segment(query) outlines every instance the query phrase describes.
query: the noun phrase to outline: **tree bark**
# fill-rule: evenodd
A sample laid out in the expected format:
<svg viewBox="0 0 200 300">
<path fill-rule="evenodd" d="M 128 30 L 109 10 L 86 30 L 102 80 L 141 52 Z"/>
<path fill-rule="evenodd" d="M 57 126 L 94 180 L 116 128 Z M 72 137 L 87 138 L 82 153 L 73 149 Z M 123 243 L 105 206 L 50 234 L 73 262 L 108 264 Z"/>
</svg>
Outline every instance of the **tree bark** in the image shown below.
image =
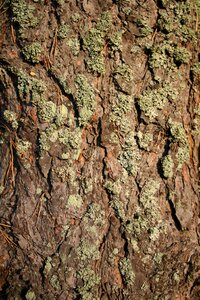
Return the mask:
<svg viewBox="0 0 200 300">
<path fill-rule="evenodd" d="M 1 166 L 0 173 L 0 299 L 68 299 L 113 299 L 149 299 L 199 299 L 200 290 L 199 217 L 199 146 L 200 102 L 199 93 L 200 71 L 198 40 L 199 31 L 198 16 L 200 9 L 197 1 L 176 1 L 84 0 L 80 1 L 66 0 L 14 0 L 1 2 L 0 63 L 1 106 L 0 143 Z"/>
</svg>

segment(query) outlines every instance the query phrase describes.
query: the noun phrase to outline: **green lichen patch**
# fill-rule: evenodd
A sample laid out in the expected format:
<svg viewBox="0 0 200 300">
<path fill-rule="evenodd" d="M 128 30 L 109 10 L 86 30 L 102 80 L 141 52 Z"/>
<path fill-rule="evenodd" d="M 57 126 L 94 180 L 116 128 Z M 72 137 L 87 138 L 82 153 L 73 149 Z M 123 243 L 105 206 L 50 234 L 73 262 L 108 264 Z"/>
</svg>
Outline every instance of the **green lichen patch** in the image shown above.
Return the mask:
<svg viewBox="0 0 200 300">
<path fill-rule="evenodd" d="M 82 300 L 94 300 L 97 291 L 96 290 L 97 287 L 100 282 L 100 277 L 88 266 L 80 269 L 77 273 L 77 279 L 81 281 L 82 282 L 78 288 L 79 289 L 77 289 L 80 295 Z"/>
<path fill-rule="evenodd" d="M 103 65 L 104 65 L 104 59 L 102 53 L 101 53 L 105 44 L 105 36 L 111 25 L 112 19 L 108 12 L 103 12 L 100 19 L 94 28 L 91 29 L 88 34 L 83 37 L 83 43 L 84 49 L 88 51 L 89 59 L 88 57 L 87 62 L 88 70 L 96 74 L 100 74 L 104 73 L 105 69 Z M 102 67 L 98 69 L 98 66 Z"/>
<path fill-rule="evenodd" d="M 57 109 L 56 104 L 51 101 L 40 100 L 38 107 L 38 116 L 40 121 L 43 122 L 47 122 L 51 123 L 54 119 L 56 115 Z"/>
<path fill-rule="evenodd" d="M 32 145 L 29 141 L 21 139 L 18 139 L 16 143 L 16 151 L 18 156 L 22 158 L 27 158 L 29 150 L 31 149 Z"/>
<path fill-rule="evenodd" d="M 75 79 L 75 83 L 77 91 L 76 96 L 77 105 L 79 109 L 79 121 L 80 125 L 86 125 L 89 120 L 94 112 L 96 108 L 96 102 L 95 95 L 93 89 L 90 84 L 89 84 L 87 79 L 84 75 L 80 74 L 78 75 L 77 75 Z"/>
<path fill-rule="evenodd" d="M 140 107 L 140 108 L 144 113 L 151 120 L 158 116 L 159 112 L 159 111 L 163 109 L 168 100 L 170 100 L 174 101 L 178 95 L 178 91 L 169 84 L 166 84 L 162 87 L 160 87 L 156 89 L 149 89 L 143 92 L 143 94 L 138 97 L 138 103 Z"/>
<path fill-rule="evenodd" d="M 48 151 L 50 149 L 51 145 L 51 143 L 55 143 L 57 141 L 58 137 L 58 132 L 57 128 L 55 124 L 51 124 L 46 130 L 40 133 L 39 143 L 40 145 L 40 152 L 45 151 L 43 150 Z"/>
<path fill-rule="evenodd" d="M 35 63 L 39 63 L 41 61 L 42 57 L 42 48 L 41 44 L 37 42 L 33 42 L 33 43 L 24 47 L 22 51 L 24 57 L 28 62 Z"/>
<path fill-rule="evenodd" d="M 50 280 L 50 282 L 51 286 L 55 289 L 60 289 L 60 284 L 59 279 L 57 275 L 53 275 Z"/>
<path fill-rule="evenodd" d="M 36 27 L 38 23 L 38 19 L 35 14 L 35 10 L 36 11 L 34 6 L 29 4 L 24 0 L 12 0 L 11 3 L 11 7 L 13 14 L 13 20 L 18 23 L 19 27 L 19 31 L 22 37 L 26 31 L 30 28 L 32 28 Z"/>
<path fill-rule="evenodd" d="M 76 14 L 71 15 L 71 20 L 74 22 L 79 22 L 81 19 L 82 18 L 80 14 L 78 13 L 74 13 Z"/>
<path fill-rule="evenodd" d="M 126 258 L 122 258 L 119 263 L 120 274 L 121 272 L 123 279 L 125 283 L 125 284 L 129 285 L 133 285 L 133 284 L 135 280 L 135 273 L 134 273 L 130 259 Z"/>
<path fill-rule="evenodd" d="M 131 68 L 126 64 L 122 62 L 120 62 L 116 68 L 113 73 L 115 78 L 118 79 L 119 77 L 124 79 L 125 81 L 130 82 L 133 78 L 133 76 Z"/>
<path fill-rule="evenodd" d="M 169 121 L 170 131 L 176 143 L 177 141 L 179 145 L 179 147 L 176 154 L 178 165 L 177 170 L 181 169 L 183 164 L 189 159 L 189 145 L 186 133 L 182 123 L 173 121 L 170 118 Z"/>
<path fill-rule="evenodd" d="M 98 249 L 96 244 L 93 242 L 95 241 L 85 240 L 82 239 L 76 251 L 78 256 L 80 260 L 85 261 L 97 260 L 100 259 L 100 253 Z"/>
<path fill-rule="evenodd" d="M 55 122 L 58 126 L 60 126 L 64 124 L 67 119 L 68 115 L 68 111 L 67 107 L 63 104 L 62 104 L 58 106 L 56 111 Z"/>
<path fill-rule="evenodd" d="M 158 25 L 159 30 L 165 33 L 166 34 L 175 33 L 176 39 L 177 37 L 177 43 L 179 41 L 185 42 L 190 41 L 194 41 L 196 40 L 195 35 L 195 31 L 192 27 L 193 22 L 195 22 L 195 19 L 191 17 L 194 15 L 192 11 L 194 8 L 193 4 L 188 1 L 177 1 L 172 3 L 164 5 L 165 9 L 163 9 L 159 11 Z"/>
<path fill-rule="evenodd" d="M 110 115 L 110 120 L 114 122 L 116 125 L 121 127 L 122 130 L 124 116 L 126 120 L 126 125 L 127 123 L 127 119 L 126 115 L 131 111 L 131 105 L 133 100 L 132 97 L 127 95 L 123 93 L 118 92 L 116 96 L 115 102 L 113 105 Z M 127 126 L 126 127 L 127 129 Z"/>
<path fill-rule="evenodd" d="M 140 19 L 136 20 L 136 23 L 140 31 L 140 35 L 143 37 L 145 37 L 149 35 L 150 34 L 152 34 L 153 30 L 148 23 L 148 20 L 143 19 Z"/>
<path fill-rule="evenodd" d="M 109 41 L 109 45 L 111 52 L 112 53 L 113 53 L 117 51 L 122 51 L 122 33 L 123 32 L 119 31 L 114 33 L 113 34 L 110 38 Z"/>
<path fill-rule="evenodd" d="M 138 139 L 138 143 L 141 148 L 146 150 L 149 151 L 149 147 L 153 140 L 153 134 L 149 133 L 142 133 L 140 130 L 137 134 Z"/>
<path fill-rule="evenodd" d="M 51 257 L 47 257 L 47 259 L 45 263 L 45 266 L 43 272 L 44 276 L 48 276 L 48 275 L 50 272 L 52 268 L 52 258 Z"/>
<path fill-rule="evenodd" d="M 125 226 L 125 230 L 135 238 L 140 240 L 141 235 L 146 233 L 148 235 L 150 242 L 154 242 L 159 239 L 161 232 L 163 235 L 166 231 L 166 227 L 164 223 L 163 224 L 163 219 L 160 210 L 159 202 L 156 193 L 158 193 L 160 184 L 156 180 L 150 179 L 143 187 L 140 194 L 139 203 L 140 207 L 137 207 L 136 211 L 132 219 L 127 222 Z"/>
<path fill-rule="evenodd" d="M 59 28 L 58 33 L 57 35 L 59 39 L 65 39 L 68 35 L 70 27 L 66 24 L 63 22 L 62 22 Z"/>
<path fill-rule="evenodd" d="M 76 208 L 81 208 L 81 207 L 83 203 L 82 197 L 80 195 L 76 194 L 72 195 L 70 195 L 67 201 L 67 205 L 70 206 L 72 206 Z"/>
<path fill-rule="evenodd" d="M 77 56 L 79 54 L 80 50 L 80 43 L 78 38 L 76 37 L 74 38 L 72 38 L 68 40 L 67 45 L 68 45 L 70 49 L 72 54 L 75 56 Z"/>
<path fill-rule="evenodd" d="M 9 110 L 5 110 L 3 114 L 4 118 L 5 119 L 7 123 L 11 124 L 12 128 L 16 130 L 18 127 L 17 114 L 14 112 Z"/>
<path fill-rule="evenodd" d="M 34 291 L 31 289 L 29 289 L 25 296 L 26 299 L 29 300 L 36 300 L 36 296 Z"/>
<path fill-rule="evenodd" d="M 171 178 L 173 177 L 173 173 L 174 163 L 172 157 L 170 155 L 166 155 L 163 159 L 162 162 L 162 166 L 163 174 L 165 178 Z"/>
</svg>

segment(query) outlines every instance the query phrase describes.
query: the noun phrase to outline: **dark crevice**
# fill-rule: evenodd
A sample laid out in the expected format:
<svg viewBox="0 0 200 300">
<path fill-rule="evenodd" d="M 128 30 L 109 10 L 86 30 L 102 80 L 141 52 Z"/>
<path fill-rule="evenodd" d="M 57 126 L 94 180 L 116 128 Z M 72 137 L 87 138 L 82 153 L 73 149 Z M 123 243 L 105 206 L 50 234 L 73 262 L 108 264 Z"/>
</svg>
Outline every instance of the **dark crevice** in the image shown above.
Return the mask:
<svg viewBox="0 0 200 300">
<path fill-rule="evenodd" d="M 176 210 L 174 206 L 173 202 L 169 197 L 169 192 L 168 190 L 167 198 L 171 211 L 171 215 L 174 222 L 174 224 L 176 228 L 178 231 L 182 231 L 182 226 L 176 214 Z"/>
</svg>

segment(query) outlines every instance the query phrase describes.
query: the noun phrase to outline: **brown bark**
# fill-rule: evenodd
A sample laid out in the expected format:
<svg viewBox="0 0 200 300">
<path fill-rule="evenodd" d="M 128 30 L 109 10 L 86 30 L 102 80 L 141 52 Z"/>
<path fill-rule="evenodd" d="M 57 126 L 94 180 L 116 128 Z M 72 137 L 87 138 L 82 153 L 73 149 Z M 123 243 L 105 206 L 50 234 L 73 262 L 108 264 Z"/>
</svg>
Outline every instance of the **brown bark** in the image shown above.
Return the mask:
<svg viewBox="0 0 200 300">
<path fill-rule="evenodd" d="M 0 299 L 103 299 L 199 299 L 199 196 L 198 186 L 200 105 L 199 92 L 200 67 L 198 48 L 198 1 L 119 1 L 27 0 L 2 1 L 1 10 L 2 17 L 0 39 L 1 46 L 0 63 L 1 107 L 0 216 Z"/>
</svg>

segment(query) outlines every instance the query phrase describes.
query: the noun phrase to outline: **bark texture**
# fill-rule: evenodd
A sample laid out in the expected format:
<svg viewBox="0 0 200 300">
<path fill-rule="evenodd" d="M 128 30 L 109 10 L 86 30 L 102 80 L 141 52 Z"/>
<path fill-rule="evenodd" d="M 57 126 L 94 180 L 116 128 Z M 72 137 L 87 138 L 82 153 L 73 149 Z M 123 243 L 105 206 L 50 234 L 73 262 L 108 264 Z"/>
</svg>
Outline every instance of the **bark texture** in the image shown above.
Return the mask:
<svg viewBox="0 0 200 300">
<path fill-rule="evenodd" d="M 200 69 L 198 46 L 198 19 L 199 5 L 197 1 L 189 1 L 81 0 L 14 0 L 1 2 L 1 25 L 0 84 L 1 88 L 0 105 L 0 156 L 0 281 L 1 299 L 52 299 L 116 300 L 123 299 L 151 300 L 162 299 L 199 299 L 200 288 L 199 217 L 198 189 L 200 105 L 199 91 Z"/>
</svg>

